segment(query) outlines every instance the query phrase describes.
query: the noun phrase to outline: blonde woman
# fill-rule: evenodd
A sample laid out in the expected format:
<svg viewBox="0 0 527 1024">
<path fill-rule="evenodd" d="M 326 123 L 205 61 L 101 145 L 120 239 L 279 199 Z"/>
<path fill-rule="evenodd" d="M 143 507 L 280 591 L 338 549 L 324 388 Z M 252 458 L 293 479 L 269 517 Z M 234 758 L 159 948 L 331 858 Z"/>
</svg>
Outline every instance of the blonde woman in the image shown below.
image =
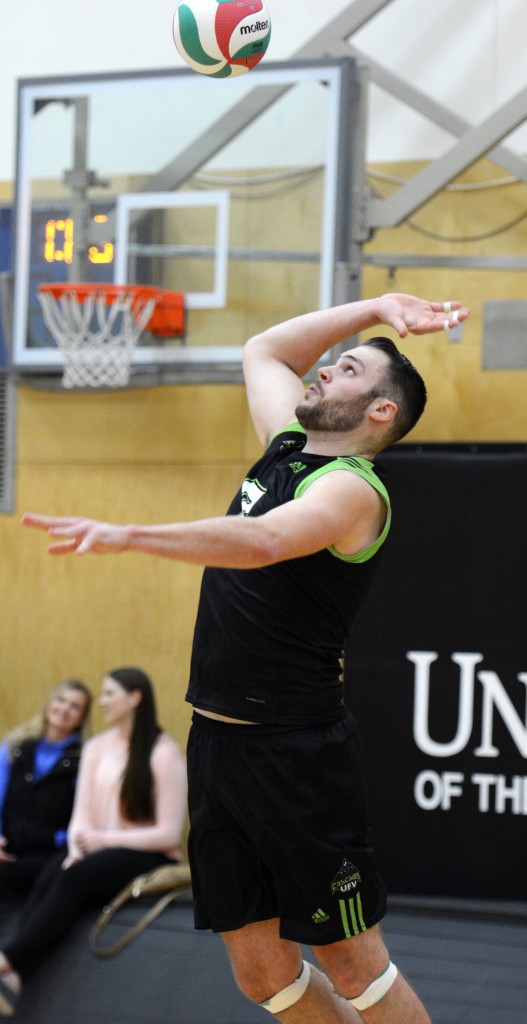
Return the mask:
<svg viewBox="0 0 527 1024">
<path fill-rule="evenodd" d="M 88 687 L 80 680 L 69 679 L 56 686 L 49 696 L 41 712 L 9 733 L 0 747 L 0 899 L 25 897 L 48 860 L 66 847 L 68 826 L 72 811 L 83 736 L 87 730 L 92 697 Z"/>
</svg>

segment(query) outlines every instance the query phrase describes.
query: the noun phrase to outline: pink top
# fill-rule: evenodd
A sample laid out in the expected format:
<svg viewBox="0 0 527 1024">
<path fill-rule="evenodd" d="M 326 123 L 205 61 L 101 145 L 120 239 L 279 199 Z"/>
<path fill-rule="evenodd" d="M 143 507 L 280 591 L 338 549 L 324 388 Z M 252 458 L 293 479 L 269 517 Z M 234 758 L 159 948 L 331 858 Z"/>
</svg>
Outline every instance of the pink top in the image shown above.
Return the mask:
<svg viewBox="0 0 527 1024">
<path fill-rule="evenodd" d="M 186 777 L 184 757 L 175 741 L 166 733 L 161 733 L 154 746 L 150 761 L 154 783 L 154 817 L 151 823 L 144 824 L 129 821 L 122 816 L 119 799 L 122 778 L 128 755 L 128 743 L 116 729 L 110 729 L 88 740 L 83 747 L 73 812 L 68 831 L 69 859 L 81 859 L 83 854 L 75 843 L 76 831 L 87 829 L 97 833 L 97 844 L 103 848 L 121 846 L 139 850 L 159 852 L 174 860 L 181 857 L 180 845 L 186 812 Z"/>
</svg>

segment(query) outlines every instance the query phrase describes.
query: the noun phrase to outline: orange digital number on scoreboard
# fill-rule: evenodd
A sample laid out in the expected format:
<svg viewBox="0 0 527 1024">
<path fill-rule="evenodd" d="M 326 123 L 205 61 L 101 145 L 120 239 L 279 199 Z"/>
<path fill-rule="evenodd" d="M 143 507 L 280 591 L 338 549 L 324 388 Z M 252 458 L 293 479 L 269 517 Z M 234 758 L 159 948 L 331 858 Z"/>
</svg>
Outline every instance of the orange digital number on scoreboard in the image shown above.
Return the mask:
<svg viewBox="0 0 527 1024">
<path fill-rule="evenodd" d="M 47 263 L 60 262 L 71 263 L 73 255 L 73 231 L 74 227 L 72 218 L 64 219 L 51 219 L 47 221 L 45 228 L 45 234 L 44 257 Z M 59 247 L 61 242 L 62 248 Z"/>
<path fill-rule="evenodd" d="M 74 222 L 72 218 L 50 219 L 46 222 L 45 231 L 44 258 L 47 263 L 61 262 L 71 264 L 73 257 L 74 235 Z M 114 244 L 105 241 L 101 248 L 94 245 L 90 246 L 88 252 L 88 260 L 95 264 L 107 264 L 112 262 L 114 257 Z M 95 222 L 100 223 L 106 221 L 106 215 L 99 214 L 93 218 Z"/>
</svg>

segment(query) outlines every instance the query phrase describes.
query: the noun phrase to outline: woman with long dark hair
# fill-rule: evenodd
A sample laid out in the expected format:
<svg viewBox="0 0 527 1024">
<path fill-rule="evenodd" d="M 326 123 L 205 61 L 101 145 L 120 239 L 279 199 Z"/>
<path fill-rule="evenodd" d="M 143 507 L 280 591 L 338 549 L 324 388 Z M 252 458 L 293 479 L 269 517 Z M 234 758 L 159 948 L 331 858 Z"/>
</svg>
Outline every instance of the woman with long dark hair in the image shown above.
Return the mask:
<svg viewBox="0 0 527 1024">
<path fill-rule="evenodd" d="M 0 748 L 0 899 L 25 897 L 45 864 L 60 851 L 66 849 L 68 825 L 71 817 L 83 740 L 89 728 L 91 693 L 80 679 L 68 679 L 55 686 L 40 712 L 18 725 L 5 736 Z"/>
<path fill-rule="evenodd" d="M 82 910 L 106 904 L 134 877 L 173 861 L 181 860 L 181 839 L 186 810 L 186 775 L 183 755 L 174 740 L 159 728 L 152 685 L 148 676 L 139 668 L 120 668 L 112 671 L 105 677 L 100 701 L 109 729 L 89 740 L 83 750 L 73 813 L 68 833 L 68 857 L 58 856 L 40 875 L 24 911 L 17 933 L 0 954 L 0 1014 L 10 1015 L 14 1012 L 22 984 L 30 974 L 33 966 L 66 935 Z"/>
</svg>

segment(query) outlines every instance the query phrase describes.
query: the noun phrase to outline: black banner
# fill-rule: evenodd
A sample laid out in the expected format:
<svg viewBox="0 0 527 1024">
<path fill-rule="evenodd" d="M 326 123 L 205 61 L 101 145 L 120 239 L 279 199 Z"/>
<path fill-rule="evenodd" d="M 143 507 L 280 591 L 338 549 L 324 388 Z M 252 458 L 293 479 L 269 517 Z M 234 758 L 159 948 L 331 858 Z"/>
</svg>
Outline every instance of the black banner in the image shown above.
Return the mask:
<svg viewBox="0 0 527 1024">
<path fill-rule="evenodd" d="M 381 871 L 392 893 L 527 901 L 527 634 L 525 609 L 527 582 L 527 445 L 400 446 L 377 459 L 392 499 L 394 522 L 375 583 L 353 631 L 345 658 L 346 700 L 360 724 L 368 767 L 374 841 Z"/>
</svg>

